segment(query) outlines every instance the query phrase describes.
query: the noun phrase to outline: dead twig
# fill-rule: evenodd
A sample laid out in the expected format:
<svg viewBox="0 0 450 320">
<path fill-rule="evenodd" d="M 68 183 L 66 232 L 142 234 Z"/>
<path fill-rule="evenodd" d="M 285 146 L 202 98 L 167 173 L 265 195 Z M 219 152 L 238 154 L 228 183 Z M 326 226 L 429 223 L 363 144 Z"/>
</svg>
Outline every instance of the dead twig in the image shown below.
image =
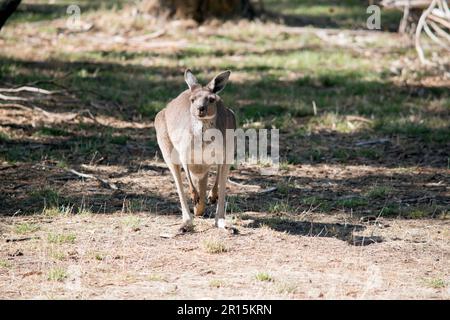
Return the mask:
<svg viewBox="0 0 450 320">
<path fill-rule="evenodd" d="M 381 139 L 372 140 L 364 141 L 360 141 L 355 144 L 356 146 L 373 145 L 378 144 L 382 144 L 389 143 L 390 140 L 388 139 L 385 138 Z"/>
<path fill-rule="evenodd" d="M 24 106 L 24 105 L 13 103 L 10 103 L 6 104 L 0 104 L 0 108 L 12 108 L 21 110 L 26 111 L 33 111 L 33 109 L 29 107 Z"/>
<path fill-rule="evenodd" d="M 8 96 L 1 94 L 0 93 L 0 98 L 1 100 L 12 101 L 25 101 L 29 100 L 27 98 L 12 96 Z"/>
<path fill-rule="evenodd" d="M 63 75 L 52 80 L 38 80 L 27 83 L 23 85 L 18 86 L 15 88 L 25 87 L 23 86 L 28 87 L 35 86 L 39 84 L 51 84 L 57 87 L 59 87 L 65 90 L 65 91 L 69 91 L 71 90 L 67 87 L 59 83 L 57 83 L 57 81 L 66 79 L 68 77 L 74 73 L 73 71 L 69 71 L 64 74 Z"/>
<path fill-rule="evenodd" d="M 37 106 L 29 107 L 20 104 L 14 103 L 7 103 L 5 104 L 0 104 L 0 108 L 12 108 L 34 113 L 35 112 L 41 113 L 48 120 L 50 119 L 64 121 L 71 121 L 75 119 L 83 116 L 92 120 L 98 125 L 102 125 L 96 118 L 89 109 L 85 109 L 81 110 L 76 113 L 71 113 L 67 115 L 56 114 L 45 110 Z"/>
<path fill-rule="evenodd" d="M 0 88 L 0 92 L 14 93 L 26 91 L 24 92 L 30 92 L 48 95 L 54 94 L 54 92 L 39 88 L 30 86 L 20 86 L 22 87 L 14 88 Z"/>
<path fill-rule="evenodd" d="M 352 115 L 348 115 L 347 117 L 346 115 L 346 120 L 349 121 L 357 121 L 367 123 L 372 123 L 373 121 L 369 119 L 359 116 Z"/>
<path fill-rule="evenodd" d="M 228 182 L 232 184 L 240 187 L 249 188 L 261 188 L 260 186 L 256 185 L 250 185 L 242 184 L 232 180 L 229 178 L 228 177 Z"/>
<path fill-rule="evenodd" d="M 257 193 L 261 194 L 264 194 L 273 192 L 277 190 L 277 187 L 269 187 L 269 188 L 262 190 Z"/>
<path fill-rule="evenodd" d="M 79 172 L 73 169 L 66 169 L 66 171 L 67 171 L 82 178 L 89 179 L 97 180 L 98 181 L 104 186 L 109 188 L 113 190 L 118 190 L 118 187 L 113 183 L 109 182 L 106 180 L 98 177 L 91 174 L 87 174 Z"/>
<path fill-rule="evenodd" d="M 228 177 L 228 182 L 234 185 L 245 188 L 255 188 L 262 189 L 262 187 L 257 185 L 248 185 L 239 183 L 234 181 L 229 178 Z M 277 190 L 279 188 L 275 187 L 269 187 L 267 188 L 259 191 L 255 191 L 259 194 L 264 194 L 273 192 Z"/>
<path fill-rule="evenodd" d="M 161 29 L 146 35 L 138 36 L 131 38 L 130 40 L 138 42 L 142 41 L 142 42 L 153 39 L 163 36 L 166 32 L 166 30 L 165 29 Z"/>
<path fill-rule="evenodd" d="M 39 237 L 23 237 L 21 238 L 10 238 L 6 239 L 6 242 L 19 242 L 31 240 L 35 239 L 39 239 Z"/>
</svg>

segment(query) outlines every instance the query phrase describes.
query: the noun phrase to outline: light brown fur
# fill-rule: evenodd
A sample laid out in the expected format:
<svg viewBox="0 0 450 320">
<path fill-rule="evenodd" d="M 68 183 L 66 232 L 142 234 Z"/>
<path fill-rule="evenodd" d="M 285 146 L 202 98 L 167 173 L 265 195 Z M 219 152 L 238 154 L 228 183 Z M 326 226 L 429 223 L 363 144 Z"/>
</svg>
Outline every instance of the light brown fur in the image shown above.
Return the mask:
<svg viewBox="0 0 450 320">
<path fill-rule="evenodd" d="M 208 174 L 212 166 L 204 162 L 200 164 L 195 164 L 182 156 L 186 150 L 191 153 L 191 146 L 189 142 L 200 135 L 207 129 L 211 128 L 220 130 L 224 138 L 224 155 L 226 147 L 225 143 L 226 129 L 236 129 L 235 117 L 232 111 L 225 107 L 223 102 L 217 94 L 224 88 L 230 72 L 225 72 L 218 75 L 205 87 L 200 86 L 190 70 L 186 70 L 185 79 L 188 84 L 189 88 L 174 99 L 162 110 L 156 115 L 155 126 L 158 142 L 164 159 L 174 178 L 180 200 L 183 216 L 183 224 L 180 231 L 188 231 L 193 224 L 193 217 L 190 212 L 184 192 L 181 177 L 181 167 L 185 171 L 189 184 L 190 194 L 194 204 L 194 212 L 196 216 L 204 215 Z M 211 204 L 217 202 L 217 207 L 215 221 L 216 226 L 225 228 L 225 196 L 226 182 L 230 164 L 217 164 L 216 180 L 208 198 Z M 181 164 L 174 164 L 171 157 L 174 153 L 180 156 Z"/>
</svg>

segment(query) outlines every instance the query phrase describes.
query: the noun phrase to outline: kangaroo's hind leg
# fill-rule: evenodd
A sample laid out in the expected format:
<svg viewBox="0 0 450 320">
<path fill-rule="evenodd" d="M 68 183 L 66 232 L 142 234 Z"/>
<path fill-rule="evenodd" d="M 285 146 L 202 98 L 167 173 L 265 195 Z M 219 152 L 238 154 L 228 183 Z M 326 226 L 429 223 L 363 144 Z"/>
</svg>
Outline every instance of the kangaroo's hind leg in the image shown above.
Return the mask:
<svg viewBox="0 0 450 320">
<path fill-rule="evenodd" d="M 218 165 L 217 171 L 215 179 L 215 182 L 211 190 L 209 191 L 208 196 L 208 200 L 209 204 L 214 204 L 217 202 L 218 196 L 218 191 L 219 177 L 220 177 L 219 173 L 219 169 L 220 165 Z"/>
<path fill-rule="evenodd" d="M 155 126 L 157 129 L 157 137 L 158 143 L 162 153 L 164 159 L 169 169 L 173 176 L 177 190 L 181 206 L 183 223 L 180 229 L 181 232 L 185 232 L 192 229 L 193 221 L 193 216 L 190 212 L 185 193 L 184 193 L 181 175 L 181 165 L 176 163 L 173 157 L 174 148 L 167 133 L 164 118 L 164 114 L 158 115 L 155 120 Z"/>
<path fill-rule="evenodd" d="M 206 193 L 208 177 L 208 176 L 207 172 L 203 177 L 198 178 L 194 178 L 195 183 L 197 191 L 198 191 L 199 199 L 198 203 L 196 204 L 194 208 L 194 212 L 195 216 L 203 216 L 205 211 L 206 205 L 205 206 L 206 198 Z"/>
<path fill-rule="evenodd" d="M 226 164 L 218 165 L 218 199 L 215 220 L 215 225 L 220 228 L 226 228 L 225 219 L 225 203 L 226 187 L 226 183 L 229 170 L 230 166 Z"/>
</svg>

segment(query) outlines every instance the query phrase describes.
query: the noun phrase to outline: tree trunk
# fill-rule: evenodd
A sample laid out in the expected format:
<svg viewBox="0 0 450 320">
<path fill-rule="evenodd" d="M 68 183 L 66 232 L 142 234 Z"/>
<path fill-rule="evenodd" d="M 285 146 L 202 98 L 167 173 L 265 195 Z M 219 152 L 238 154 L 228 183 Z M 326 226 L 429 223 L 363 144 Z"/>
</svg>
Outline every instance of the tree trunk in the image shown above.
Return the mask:
<svg viewBox="0 0 450 320">
<path fill-rule="evenodd" d="M 186 19 L 193 19 L 198 22 L 202 22 L 209 18 L 229 18 L 234 16 L 238 16 L 252 18 L 255 16 L 255 11 L 249 0 L 146 0 L 144 3 L 144 10 L 159 16 L 172 17 Z"/>
<path fill-rule="evenodd" d="M 0 31 L 3 26 L 7 20 L 16 10 L 21 1 L 22 0 L 0 0 Z"/>
</svg>

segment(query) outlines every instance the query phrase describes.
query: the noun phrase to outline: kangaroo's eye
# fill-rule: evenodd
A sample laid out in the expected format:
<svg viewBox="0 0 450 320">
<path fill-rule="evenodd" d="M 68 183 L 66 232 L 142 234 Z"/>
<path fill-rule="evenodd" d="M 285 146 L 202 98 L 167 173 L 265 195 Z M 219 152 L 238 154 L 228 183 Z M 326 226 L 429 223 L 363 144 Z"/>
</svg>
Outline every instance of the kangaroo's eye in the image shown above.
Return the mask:
<svg viewBox="0 0 450 320">
<path fill-rule="evenodd" d="M 209 98 L 209 102 L 212 103 L 215 101 L 215 97 L 211 96 Z"/>
<path fill-rule="evenodd" d="M 191 103 L 192 103 L 196 100 L 194 98 L 190 98 Z"/>
</svg>

